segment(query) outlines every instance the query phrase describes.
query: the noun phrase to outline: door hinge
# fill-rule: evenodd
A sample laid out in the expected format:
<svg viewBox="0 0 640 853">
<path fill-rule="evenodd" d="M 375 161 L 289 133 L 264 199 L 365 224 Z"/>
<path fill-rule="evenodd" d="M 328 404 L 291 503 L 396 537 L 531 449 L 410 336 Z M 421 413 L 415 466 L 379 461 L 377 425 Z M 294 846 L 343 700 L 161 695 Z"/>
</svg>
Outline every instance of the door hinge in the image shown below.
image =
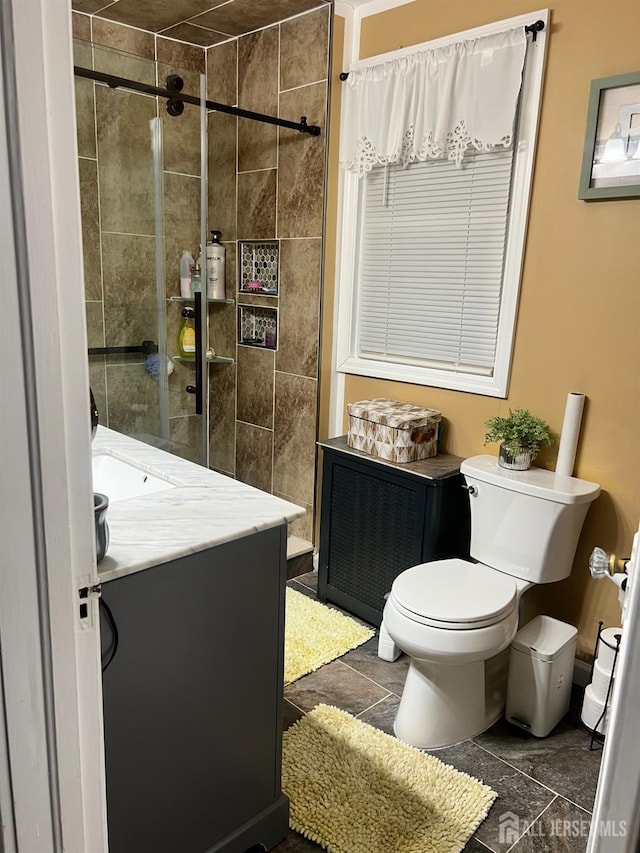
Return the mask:
<svg viewBox="0 0 640 853">
<path fill-rule="evenodd" d="M 92 586 L 86 586 L 82 587 L 78 590 L 78 594 L 81 601 L 79 608 L 79 615 L 81 619 L 85 619 L 88 615 L 88 605 L 86 600 L 91 596 L 101 597 L 102 589 L 100 582 Z"/>
</svg>

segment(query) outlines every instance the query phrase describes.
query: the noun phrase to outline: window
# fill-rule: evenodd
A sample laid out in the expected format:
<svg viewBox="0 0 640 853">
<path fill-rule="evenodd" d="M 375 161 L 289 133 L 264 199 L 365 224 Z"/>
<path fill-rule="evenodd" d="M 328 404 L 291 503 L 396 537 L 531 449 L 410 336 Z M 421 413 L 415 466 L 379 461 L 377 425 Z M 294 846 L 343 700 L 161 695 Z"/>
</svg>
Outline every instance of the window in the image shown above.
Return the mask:
<svg viewBox="0 0 640 853">
<path fill-rule="evenodd" d="M 468 149 L 462 159 L 426 159 L 408 163 L 375 164 L 362 178 L 348 172 L 343 173 L 343 242 L 340 262 L 338 327 L 336 352 L 338 371 L 506 397 L 524 243 L 545 44 L 540 35 L 534 44 L 529 42 L 514 143 L 485 150 Z M 530 23 L 531 16 L 525 16 L 412 49 L 428 50 L 431 45 L 456 42 Z"/>
</svg>

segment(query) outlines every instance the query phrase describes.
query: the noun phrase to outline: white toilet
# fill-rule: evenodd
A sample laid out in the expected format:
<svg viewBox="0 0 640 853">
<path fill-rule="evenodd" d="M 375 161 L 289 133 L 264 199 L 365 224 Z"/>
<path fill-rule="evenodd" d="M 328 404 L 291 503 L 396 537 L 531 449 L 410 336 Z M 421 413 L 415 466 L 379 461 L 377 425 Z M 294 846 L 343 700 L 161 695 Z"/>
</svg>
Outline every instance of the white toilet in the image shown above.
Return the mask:
<svg viewBox="0 0 640 853">
<path fill-rule="evenodd" d="M 470 496 L 471 520 L 471 555 L 478 563 L 454 558 L 417 565 L 401 573 L 394 582 L 384 610 L 379 643 L 379 656 L 393 661 L 402 650 L 412 658 L 394 726 L 397 737 L 418 748 L 444 747 L 471 737 L 490 727 L 504 711 L 509 646 L 518 629 L 518 607 L 521 594 L 533 585 L 561 580 L 569 575 L 582 525 L 591 502 L 600 494 L 599 485 L 538 468 L 522 472 L 500 468 L 495 457 L 483 454 L 466 460 L 460 465 Z"/>
</svg>

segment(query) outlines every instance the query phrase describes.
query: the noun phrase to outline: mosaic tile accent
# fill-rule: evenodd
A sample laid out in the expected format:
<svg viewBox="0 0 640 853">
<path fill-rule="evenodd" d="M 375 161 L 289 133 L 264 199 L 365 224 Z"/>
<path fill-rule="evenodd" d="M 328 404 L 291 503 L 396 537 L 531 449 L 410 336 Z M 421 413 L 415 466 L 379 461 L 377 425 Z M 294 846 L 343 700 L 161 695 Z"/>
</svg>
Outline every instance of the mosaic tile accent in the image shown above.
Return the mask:
<svg viewBox="0 0 640 853">
<path fill-rule="evenodd" d="M 279 282 L 279 241 L 262 242 L 256 241 L 240 241 L 239 245 L 240 251 L 239 280 L 239 291 L 253 293 L 263 293 L 271 295 L 277 295 Z"/>
<path fill-rule="evenodd" d="M 261 347 L 273 350 L 277 349 L 277 308 L 262 308 L 250 306 L 239 306 L 239 344 Z"/>
</svg>

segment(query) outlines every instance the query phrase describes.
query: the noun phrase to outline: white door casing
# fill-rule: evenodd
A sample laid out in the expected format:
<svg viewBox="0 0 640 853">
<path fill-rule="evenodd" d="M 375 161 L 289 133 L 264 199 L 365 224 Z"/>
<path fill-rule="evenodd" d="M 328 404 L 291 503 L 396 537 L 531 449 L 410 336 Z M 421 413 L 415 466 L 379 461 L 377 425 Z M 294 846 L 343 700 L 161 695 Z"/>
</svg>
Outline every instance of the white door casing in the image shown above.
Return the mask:
<svg viewBox="0 0 640 853">
<path fill-rule="evenodd" d="M 88 617 L 80 619 L 78 589 L 97 582 L 90 468 L 90 435 L 79 194 L 76 145 L 70 3 L 66 0 L 11 0 L 0 5 L 3 121 L 0 127 L 0 262 L 2 266 L 2 309 L 0 313 L 0 459 L 2 503 L 0 518 L 0 634 L 3 710 L 7 737 L 0 741 L 0 802 L 5 850 L 32 853 L 103 853 L 107 850 L 99 636 L 96 598 L 87 599 Z"/>
<path fill-rule="evenodd" d="M 640 842 L 640 739 L 637 732 L 637 720 L 640 701 L 640 661 L 636 652 L 640 647 L 640 528 L 635 535 L 628 570 L 629 578 L 627 589 L 626 611 L 619 657 L 617 664 L 600 773 L 587 849 L 587 853 L 637 853 Z"/>
</svg>

